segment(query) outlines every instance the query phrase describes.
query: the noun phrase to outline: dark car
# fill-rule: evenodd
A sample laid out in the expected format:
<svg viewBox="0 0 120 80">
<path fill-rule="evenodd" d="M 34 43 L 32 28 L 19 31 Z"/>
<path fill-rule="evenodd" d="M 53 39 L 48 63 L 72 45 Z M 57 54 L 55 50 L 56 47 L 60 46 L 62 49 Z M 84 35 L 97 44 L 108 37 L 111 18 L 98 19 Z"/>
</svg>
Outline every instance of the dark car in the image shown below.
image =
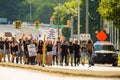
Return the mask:
<svg viewBox="0 0 120 80">
<path fill-rule="evenodd" d="M 112 43 L 108 42 L 96 42 L 95 44 L 94 42 L 93 53 L 94 53 L 92 58 L 93 64 L 97 63 L 98 64 L 112 64 L 112 66 L 117 66 L 118 64 L 118 55 Z"/>
</svg>

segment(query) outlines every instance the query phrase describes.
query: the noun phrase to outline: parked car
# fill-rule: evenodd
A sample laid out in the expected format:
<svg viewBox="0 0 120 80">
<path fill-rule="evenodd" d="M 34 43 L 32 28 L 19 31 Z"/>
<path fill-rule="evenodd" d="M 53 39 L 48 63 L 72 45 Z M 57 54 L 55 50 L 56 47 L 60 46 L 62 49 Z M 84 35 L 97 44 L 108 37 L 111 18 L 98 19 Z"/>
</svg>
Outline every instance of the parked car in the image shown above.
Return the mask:
<svg viewBox="0 0 120 80">
<path fill-rule="evenodd" d="M 112 64 L 112 66 L 117 66 L 118 64 L 118 55 L 116 50 L 115 49 L 113 44 L 109 42 L 96 42 L 95 44 L 94 42 L 93 53 L 94 53 L 92 58 L 93 64 L 97 63 L 98 64 Z"/>
</svg>

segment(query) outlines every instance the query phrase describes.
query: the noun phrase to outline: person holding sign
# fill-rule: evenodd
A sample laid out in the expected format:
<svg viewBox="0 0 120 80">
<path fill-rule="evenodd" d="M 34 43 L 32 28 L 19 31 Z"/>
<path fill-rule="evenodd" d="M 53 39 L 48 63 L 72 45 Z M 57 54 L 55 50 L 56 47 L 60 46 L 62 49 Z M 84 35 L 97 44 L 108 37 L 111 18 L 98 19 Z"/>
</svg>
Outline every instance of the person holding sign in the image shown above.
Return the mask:
<svg viewBox="0 0 120 80">
<path fill-rule="evenodd" d="M 34 43 L 33 44 L 33 40 L 30 40 L 30 44 L 26 47 L 28 47 L 29 58 L 29 62 L 33 65 L 35 64 L 35 59 L 37 54 L 36 49 L 36 47 Z"/>
</svg>

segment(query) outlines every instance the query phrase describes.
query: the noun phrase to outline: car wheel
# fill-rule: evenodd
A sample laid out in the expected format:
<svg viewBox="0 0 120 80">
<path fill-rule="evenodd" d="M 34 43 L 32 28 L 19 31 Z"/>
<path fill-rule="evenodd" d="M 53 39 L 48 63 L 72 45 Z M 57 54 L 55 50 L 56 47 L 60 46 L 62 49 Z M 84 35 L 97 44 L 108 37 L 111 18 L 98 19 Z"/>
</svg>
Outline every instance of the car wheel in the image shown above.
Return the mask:
<svg viewBox="0 0 120 80">
<path fill-rule="evenodd" d="M 113 66 L 118 66 L 118 61 L 114 61 L 112 65 Z"/>
</svg>

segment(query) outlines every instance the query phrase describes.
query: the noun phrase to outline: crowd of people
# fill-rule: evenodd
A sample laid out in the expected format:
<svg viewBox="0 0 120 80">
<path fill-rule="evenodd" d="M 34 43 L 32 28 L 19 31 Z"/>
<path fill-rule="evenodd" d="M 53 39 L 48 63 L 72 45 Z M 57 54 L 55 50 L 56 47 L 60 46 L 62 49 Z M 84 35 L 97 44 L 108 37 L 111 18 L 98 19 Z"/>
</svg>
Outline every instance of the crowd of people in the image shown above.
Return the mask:
<svg viewBox="0 0 120 80">
<path fill-rule="evenodd" d="M 0 37 L 0 62 L 9 62 L 23 64 L 27 64 L 36 65 L 34 64 L 43 65 L 41 66 L 46 65 L 50 66 L 54 65 L 69 66 L 79 66 L 80 62 L 83 66 L 86 62 L 86 57 L 88 57 L 88 63 L 90 67 L 91 65 L 91 61 L 93 45 L 92 40 L 88 40 L 88 42 L 80 44 L 79 45 L 77 40 L 73 42 L 71 41 L 60 41 L 59 37 L 57 41 L 46 40 L 42 40 L 34 39 L 31 37 L 29 40 L 27 37 L 16 40 L 16 38 L 14 37 L 9 40 L 9 38 L 2 39 L 4 38 Z M 28 45 L 31 45 L 29 44 L 33 44 L 35 45 L 35 49 L 36 51 L 35 55 L 31 56 L 29 53 Z"/>
</svg>

